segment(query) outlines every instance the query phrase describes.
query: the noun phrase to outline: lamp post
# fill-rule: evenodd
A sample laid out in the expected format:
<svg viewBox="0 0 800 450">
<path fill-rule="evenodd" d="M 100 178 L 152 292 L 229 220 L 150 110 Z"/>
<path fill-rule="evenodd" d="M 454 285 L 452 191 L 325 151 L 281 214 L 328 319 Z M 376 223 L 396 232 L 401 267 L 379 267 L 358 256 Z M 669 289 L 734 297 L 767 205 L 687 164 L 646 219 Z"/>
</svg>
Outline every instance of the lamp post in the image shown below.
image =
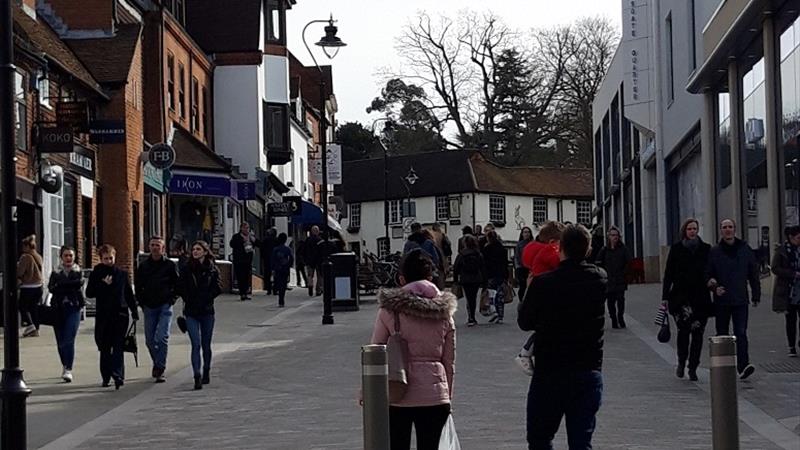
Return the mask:
<svg viewBox="0 0 800 450">
<path fill-rule="evenodd" d="M 24 381 L 19 363 L 19 329 L 16 267 L 17 251 L 16 208 L 14 118 L 14 79 L 16 71 L 13 61 L 13 21 L 11 0 L 0 0 L 0 174 L 2 190 L 0 197 L 0 230 L 2 234 L 0 241 L 0 254 L 2 254 L 2 284 L 4 296 L 4 366 L 0 383 L 0 394 L 2 398 L 0 430 L 0 445 L 3 450 L 20 449 L 26 448 L 26 399 L 30 392 Z"/>
<path fill-rule="evenodd" d="M 384 204 L 384 239 L 387 244 L 387 254 L 391 253 L 391 247 L 389 235 L 389 211 L 388 188 L 389 173 L 388 170 L 388 150 L 379 137 L 378 140 L 380 146 L 383 152 L 384 190 L 383 194 Z M 374 137 L 375 130 L 377 123 L 382 121 L 386 122 L 386 127 L 391 127 L 392 121 L 388 118 L 379 118 L 372 122 L 371 133 Z"/>
<path fill-rule="evenodd" d="M 327 125 L 326 102 L 326 86 L 323 72 L 306 41 L 305 34 L 309 26 L 315 23 L 327 23 L 325 34 L 315 45 L 322 47 L 323 51 L 330 60 L 337 55 L 340 48 L 347 45 L 336 36 L 338 29 L 332 16 L 328 20 L 313 20 L 306 24 L 302 33 L 302 40 L 320 74 L 320 122 L 319 126 L 321 159 L 322 184 L 321 191 L 323 214 L 323 228 L 327 228 L 328 222 L 328 188 L 327 165 L 327 142 L 326 129 Z M 322 324 L 333 324 L 332 307 L 331 303 L 332 297 L 330 277 L 331 272 L 330 261 L 326 260 L 323 264 L 324 287 L 323 292 L 323 311 Z M 328 247 L 329 234 L 328 230 L 324 233 L 325 247 Z"/>
</svg>

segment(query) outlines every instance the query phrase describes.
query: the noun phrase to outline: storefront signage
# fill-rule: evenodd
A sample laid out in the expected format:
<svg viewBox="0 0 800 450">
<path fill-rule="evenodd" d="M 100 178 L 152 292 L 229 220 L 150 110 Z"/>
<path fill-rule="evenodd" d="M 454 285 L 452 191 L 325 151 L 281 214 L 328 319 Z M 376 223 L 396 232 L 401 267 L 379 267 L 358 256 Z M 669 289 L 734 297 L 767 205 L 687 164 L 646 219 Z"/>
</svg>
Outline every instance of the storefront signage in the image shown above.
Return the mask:
<svg viewBox="0 0 800 450">
<path fill-rule="evenodd" d="M 145 184 L 161 192 L 165 191 L 164 190 L 164 175 L 162 169 L 158 169 L 154 167 L 148 162 L 146 162 L 143 169 L 144 179 Z"/>
<path fill-rule="evenodd" d="M 124 143 L 126 138 L 126 124 L 124 120 L 94 120 L 89 125 L 90 143 L 97 144 L 111 144 Z"/>
<path fill-rule="evenodd" d="M 62 101 L 57 103 L 56 104 L 56 114 L 59 125 L 81 129 L 85 129 L 88 124 L 88 105 L 86 101 Z"/>
<path fill-rule="evenodd" d="M 290 202 L 277 202 L 275 203 L 268 203 L 267 205 L 268 215 L 271 217 L 290 217 L 296 214 L 293 208 L 294 204 Z"/>
<path fill-rule="evenodd" d="M 256 181 L 236 181 L 234 184 L 236 192 L 235 193 L 235 198 L 238 200 L 256 200 Z"/>
<path fill-rule="evenodd" d="M 169 192 L 176 194 L 183 194 L 209 196 L 218 197 L 228 197 L 231 193 L 231 184 L 229 179 L 224 178 L 177 174 L 173 174 L 169 184 Z"/>
<path fill-rule="evenodd" d="M 341 146 L 337 144 L 328 144 L 326 153 L 327 177 L 328 184 L 342 184 L 342 169 Z M 311 159 L 309 162 L 309 180 L 314 183 L 322 184 L 322 163 L 321 159 Z"/>
<path fill-rule="evenodd" d="M 70 166 L 73 171 L 91 179 L 95 179 L 95 155 L 92 151 L 80 146 L 75 146 L 73 151 L 70 155 Z"/>
<path fill-rule="evenodd" d="M 73 151 L 73 132 L 71 128 L 67 127 L 38 127 L 38 148 L 40 153 L 69 153 Z"/>
<path fill-rule="evenodd" d="M 169 169 L 174 164 L 176 156 L 174 148 L 170 145 L 162 143 L 154 145 L 149 149 L 148 160 L 153 167 L 160 169 Z"/>
<path fill-rule="evenodd" d="M 300 196 L 283 196 L 283 202 L 291 205 L 290 207 L 293 212 L 293 215 L 300 215 L 302 211 L 302 200 Z"/>
<path fill-rule="evenodd" d="M 623 59 L 625 112 L 627 118 L 643 128 L 652 129 L 652 105 L 653 101 L 651 91 L 652 80 L 654 79 L 651 50 L 653 46 L 650 19 L 650 8 L 651 0 L 625 0 L 623 4 L 622 41 L 620 48 L 620 55 Z"/>
</svg>

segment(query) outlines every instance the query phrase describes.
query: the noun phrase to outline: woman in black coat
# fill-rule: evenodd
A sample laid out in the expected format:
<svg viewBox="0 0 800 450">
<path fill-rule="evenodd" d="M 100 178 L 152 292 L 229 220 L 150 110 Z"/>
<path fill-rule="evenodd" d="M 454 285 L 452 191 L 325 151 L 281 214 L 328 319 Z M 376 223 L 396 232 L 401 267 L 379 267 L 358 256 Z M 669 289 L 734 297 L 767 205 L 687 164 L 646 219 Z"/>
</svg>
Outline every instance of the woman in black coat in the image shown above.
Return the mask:
<svg viewBox="0 0 800 450">
<path fill-rule="evenodd" d="M 625 276 L 625 272 L 631 257 L 621 238 L 621 233 L 618 227 L 612 226 L 608 229 L 606 244 L 598 253 L 596 264 L 604 269 L 607 273 L 606 296 L 609 315 L 614 329 L 627 327 L 624 320 L 625 302 L 625 292 L 627 288 L 627 282 Z"/>
<path fill-rule="evenodd" d="M 672 246 L 667 259 L 663 282 L 663 300 L 667 302 L 669 311 L 675 318 L 677 330 L 677 350 L 678 362 L 676 374 L 679 378 L 683 378 L 688 358 L 688 368 L 689 378 L 693 381 L 697 380 L 696 371 L 700 361 L 705 327 L 708 318 L 712 313 L 712 304 L 710 294 L 705 281 L 705 272 L 711 246 L 702 241 L 698 234 L 699 222 L 693 218 L 685 220 L 680 230 L 681 240 Z"/>
<path fill-rule="evenodd" d="M 495 290 L 493 302 L 496 312 L 496 316 L 492 317 L 489 321 L 499 324 L 503 323 L 504 315 L 505 293 L 505 284 L 508 278 L 508 253 L 496 232 L 494 230 L 487 232 L 486 237 L 487 241 L 482 250 L 486 272 L 488 290 Z"/>
<path fill-rule="evenodd" d="M 61 265 L 51 273 L 48 284 L 48 290 L 52 295 L 50 305 L 58 312 L 54 330 L 58 352 L 62 366 L 62 379 L 68 383 L 73 381 L 72 371 L 75 353 L 75 340 L 79 329 L 81 310 L 85 303 L 81 290 L 83 283 L 81 268 L 74 262 L 75 252 L 71 247 L 63 246 L 60 250 Z"/>
<path fill-rule="evenodd" d="M 202 389 L 202 384 L 209 384 L 212 352 L 211 347 L 215 318 L 214 301 L 222 292 L 219 273 L 209 246 L 205 241 L 197 241 L 192 244 L 191 251 L 191 258 L 181 273 L 179 291 L 184 303 L 184 309 L 183 313 L 186 319 L 186 326 L 191 342 L 191 360 L 194 376 L 194 389 Z M 201 371 L 201 347 L 203 356 L 202 375 Z"/>
<path fill-rule="evenodd" d="M 112 246 L 107 244 L 100 248 L 101 263 L 94 267 L 86 288 L 86 296 L 90 298 L 96 298 L 95 341 L 100 353 L 100 368 L 103 388 L 109 386 L 110 379 L 114 379 L 116 390 L 124 384 L 124 342 L 128 327 L 130 318 L 134 319 L 134 327 L 139 318 L 136 302 L 129 278 L 128 273 L 115 266 L 116 249 Z"/>
</svg>

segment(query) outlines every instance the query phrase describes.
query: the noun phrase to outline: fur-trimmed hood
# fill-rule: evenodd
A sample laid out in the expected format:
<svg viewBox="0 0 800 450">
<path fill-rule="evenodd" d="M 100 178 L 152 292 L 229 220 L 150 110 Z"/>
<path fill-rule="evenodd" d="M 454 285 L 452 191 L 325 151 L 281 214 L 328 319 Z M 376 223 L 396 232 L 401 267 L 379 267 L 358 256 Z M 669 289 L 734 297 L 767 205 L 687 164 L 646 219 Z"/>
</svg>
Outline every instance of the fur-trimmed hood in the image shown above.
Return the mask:
<svg viewBox="0 0 800 450">
<path fill-rule="evenodd" d="M 378 295 L 378 299 L 380 307 L 391 312 L 395 312 L 426 319 L 433 319 L 442 320 L 451 318 L 457 309 L 457 299 L 451 292 L 440 292 L 437 296 L 430 298 L 417 295 L 401 288 L 399 289 L 388 289 L 380 291 Z"/>
</svg>

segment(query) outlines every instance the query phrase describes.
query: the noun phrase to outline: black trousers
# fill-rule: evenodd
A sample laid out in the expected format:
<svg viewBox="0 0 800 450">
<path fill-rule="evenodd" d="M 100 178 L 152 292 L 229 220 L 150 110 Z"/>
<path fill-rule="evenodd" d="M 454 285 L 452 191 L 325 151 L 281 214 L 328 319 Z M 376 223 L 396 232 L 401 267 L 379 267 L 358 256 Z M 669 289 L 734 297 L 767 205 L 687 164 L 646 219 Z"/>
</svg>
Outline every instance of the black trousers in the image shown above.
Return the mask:
<svg viewBox="0 0 800 450">
<path fill-rule="evenodd" d="M 520 301 L 524 300 L 525 293 L 527 288 L 527 281 L 529 273 L 530 273 L 528 269 L 523 267 L 524 268 L 515 268 L 515 277 L 519 286 L 518 289 L 518 297 Z"/>
<path fill-rule="evenodd" d="M 411 446 L 411 428 L 413 423 L 416 434 L 416 450 L 437 450 L 441 433 L 450 413 L 450 404 L 422 407 L 390 407 L 390 450 L 409 450 Z"/>
<path fill-rule="evenodd" d="M 306 272 L 306 266 L 303 264 L 296 264 L 296 271 L 297 277 L 298 287 L 308 286 L 308 278 Z M 302 284 L 301 280 L 302 278 Z"/>
<path fill-rule="evenodd" d="M 606 295 L 608 310 L 609 315 L 612 321 L 612 323 L 616 323 L 619 319 L 623 317 L 625 309 L 625 292 L 606 293 Z"/>
<path fill-rule="evenodd" d="M 264 289 L 267 295 L 270 295 L 274 293 L 277 294 L 277 290 L 274 285 L 273 280 L 273 273 L 270 265 L 265 262 L 263 266 L 264 268 L 264 276 L 263 280 L 264 284 Z"/>
<path fill-rule="evenodd" d="M 677 353 L 679 364 L 684 365 L 688 362 L 689 369 L 695 369 L 699 366 L 703 343 L 705 329 L 707 320 L 699 320 L 700 325 L 697 329 L 691 329 L 690 327 L 678 328 L 677 333 Z"/>
<path fill-rule="evenodd" d="M 125 377 L 124 358 L 124 340 L 128 325 L 128 317 L 120 317 L 113 324 L 109 324 L 106 330 L 103 334 L 103 345 L 99 345 L 100 357 L 100 370 L 102 379 L 104 383 L 108 383 L 111 379 L 123 381 Z"/>
<path fill-rule="evenodd" d="M 788 305 L 786 313 L 786 334 L 788 342 L 790 348 L 795 348 L 796 345 L 800 345 L 800 341 L 797 340 L 798 320 L 800 317 L 800 305 Z"/>
<path fill-rule="evenodd" d="M 39 329 L 39 323 L 37 310 L 37 306 L 42 302 L 43 292 L 43 287 L 30 288 L 24 287 L 19 289 L 19 310 L 21 314 L 21 325 L 25 327 L 32 325 Z"/>
<path fill-rule="evenodd" d="M 472 321 L 475 321 L 475 316 L 477 300 L 478 293 L 480 289 L 480 283 L 468 283 L 462 285 L 462 288 L 467 301 L 468 319 Z"/>
<path fill-rule="evenodd" d="M 244 298 L 246 296 L 251 293 L 252 275 L 251 263 L 247 262 L 243 263 L 239 262 L 240 263 L 234 263 L 234 270 L 237 281 L 240 297 Z"/>
</svg>

